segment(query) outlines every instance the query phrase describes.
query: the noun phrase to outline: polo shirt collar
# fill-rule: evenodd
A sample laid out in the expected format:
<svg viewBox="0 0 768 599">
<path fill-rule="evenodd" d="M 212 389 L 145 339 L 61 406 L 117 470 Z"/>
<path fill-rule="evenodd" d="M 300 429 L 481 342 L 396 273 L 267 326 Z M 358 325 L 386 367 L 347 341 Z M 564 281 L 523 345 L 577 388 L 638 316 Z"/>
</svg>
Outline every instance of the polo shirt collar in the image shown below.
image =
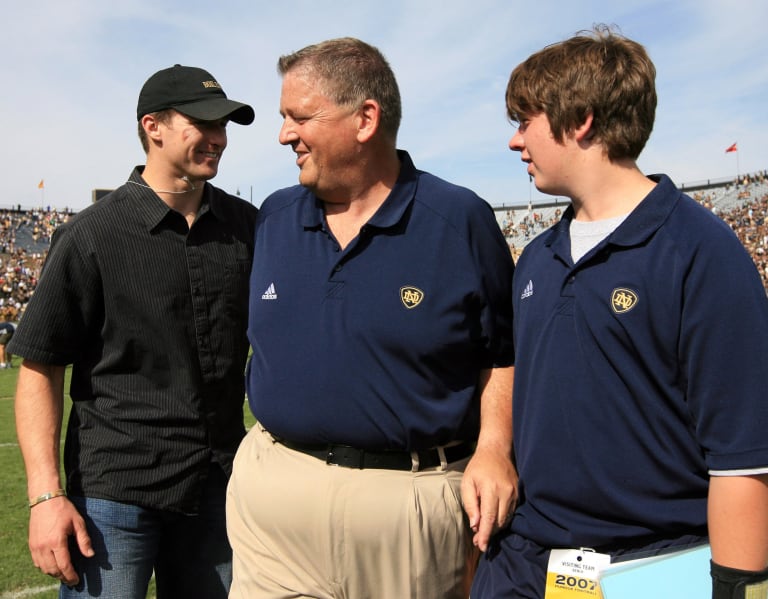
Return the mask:
<svg viewBox="0 0 768 599">
<path fill-rule="evenodd" d="M 666 220 L 682 194 L 667 175 L 659 174 L 647 177 L 658 184 L 640 203 L 608 238 L 598 246 L 608 243 L 618 246 L 629 246 L 641 244 L 654 234 Z M 574 211 L 572 205 L 565 210 L 562 218 L 548 235 L 544 243 L 558 254 L 562 249 L 563 255 L 570 255 L 570 241 L 569 230 Z M 674 197 L 674 201 L 670 201 L 670 197 Z"/>
<path fill-rule="evenodd" d="M 322 229 L 324 221 L 323 202 L 318 198 L 306 187 L 298 186 L 301 190 L 300 205 L 300 217 L 303 228 L 308 229 Z"/>
<path fill-rule="evenodd" d="M 682 194 L 674 185 L 670 178 L 665 175 L 651 175 L 647 177 L 658 184 L 655 187 L 632 212 L 622 224 L 609 236 L 609 240 L 612 244 L 622 246 L 629 246 L 641 244 L 657 231 L 667 219 L 679 200 Z"/>
<path fill-rule="evenodd" d="M 381 228 L 387 228 L 398 224 L 412 202 L 416 192 L 419 174 L 407 152 L 399 149 L 397 153 L 401 163 L 400 172 L 394 186 L 386 199 L 369 221 L 367 225 Z"/>
<path fill-rule="evenodd" d="M 384 229 L 394 226 L 399 223 L 414 198 L 417 187 L 419 172 L 415 167 L 408 153 L 398 149 L 397 153 L 401 163 L 400 171 L 396 183 L 384 202 L 368 222 L 366 226 Z M 323 202 L 310 191 L 304 187 L 304 198 L 309 201 L 304 201 L 301 213 L 301 221 L 303 226 L 308 229 L 322 228 L 324 221 Z"/>
</svg>

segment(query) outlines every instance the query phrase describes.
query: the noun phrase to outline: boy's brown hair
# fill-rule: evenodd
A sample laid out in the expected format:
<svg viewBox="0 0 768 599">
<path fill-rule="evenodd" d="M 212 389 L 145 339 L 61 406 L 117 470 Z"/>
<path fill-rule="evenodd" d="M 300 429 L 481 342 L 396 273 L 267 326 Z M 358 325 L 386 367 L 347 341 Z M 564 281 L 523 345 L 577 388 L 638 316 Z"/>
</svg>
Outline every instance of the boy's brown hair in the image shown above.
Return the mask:
<svg viewBox="0 0 768 599">
<path fill-rule="evenodd" d="M 610 160 L 637 159 L 652 132 L 657 102 L 655 87 L 655 68 L 643 46 L 621 35 L 606 25 L 597 25 L 590 31 L 584 31 L 569 39 L 546 47 L 532 55 L 514 69 L 509 80 L 506 93 L 507 114 L 512 121 L 519 123 L 532 116 L 543 113 L 547 116 L 555 141 L 562 142 L 565 135 L 583 124 L 590 113 L 593 117 L 590 135 L 604 146 Z"/>
</svg>

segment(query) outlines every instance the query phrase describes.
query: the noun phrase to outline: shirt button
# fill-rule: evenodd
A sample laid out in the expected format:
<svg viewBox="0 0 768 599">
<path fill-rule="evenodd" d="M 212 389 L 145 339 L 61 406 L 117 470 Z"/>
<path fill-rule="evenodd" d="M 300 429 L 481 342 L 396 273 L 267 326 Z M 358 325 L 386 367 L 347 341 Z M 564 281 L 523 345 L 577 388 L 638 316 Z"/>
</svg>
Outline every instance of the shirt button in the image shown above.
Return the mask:
<svg viewBox="0 0 768 599">
<path fill-rule="evenodd" d="M 343 267 L 341 264 L 337 264 L 334 268 L 334 272 L 339 272 L 341 271 Z"/>
</svg>

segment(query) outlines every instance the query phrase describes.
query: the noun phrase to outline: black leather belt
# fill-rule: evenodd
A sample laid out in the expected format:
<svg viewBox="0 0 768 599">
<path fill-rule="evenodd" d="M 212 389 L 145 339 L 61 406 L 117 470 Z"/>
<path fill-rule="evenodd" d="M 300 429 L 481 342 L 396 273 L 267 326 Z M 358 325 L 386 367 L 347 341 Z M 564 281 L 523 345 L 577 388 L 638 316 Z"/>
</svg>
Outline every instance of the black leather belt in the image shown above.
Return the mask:
<svg viewBox="0 0 768 599">
<path fill-rule="evenodd" d="M 331 465 L 336 465 L 351 468 L 357 468 L 401 470 L 411 471 L 413 467 L 411 452 L 387 450 L 383 451 L 371 451 L 359 449 L 344 445 L 317 445 L 298 443 L 275 437 L 276 441 L 289 448 L 320 459 Z M 474 444 L 466 442 L 443 448 L 447 464 L 471 456 L 474 450 Z M 429 449 L 416 452 L 418 456 L 418 470 L 423 470 L 441 465 L 441 459 L 438 449 Z"/>
</svg>

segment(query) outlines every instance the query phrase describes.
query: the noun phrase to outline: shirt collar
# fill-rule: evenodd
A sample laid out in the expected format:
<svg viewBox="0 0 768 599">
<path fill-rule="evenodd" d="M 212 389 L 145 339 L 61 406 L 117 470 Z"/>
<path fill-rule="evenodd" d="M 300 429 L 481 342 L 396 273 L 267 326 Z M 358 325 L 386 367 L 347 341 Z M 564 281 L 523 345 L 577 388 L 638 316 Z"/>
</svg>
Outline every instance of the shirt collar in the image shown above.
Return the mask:
<svg viewBox="0 0 768 599">
<path fill-rule="evenodd" d="M 384 229 L 394 226 L 399 223 L 415 196 L 420 172 L 415 167 L 408 153 L 398 149 L 397 153 L 401 163 L 400 171 L 396 183 L 383 203 L 368 222 L 366 226 Z M 303 226 L 308 229 L 322 228 L 324 221 L 323 202 L 309 190 L 304 187 L 304 203 L 301 216 Z"/>
<path fill-rule="evenodd" d="M 629 246 L 641 244 L 656 232 L 669 216 L 682 195 L 668 176 L 661 174 L 647 176 L 657 184 L 651 191 L 607 239 L 608 243 L 619 246 Z M 562 218 L 548 234 L 544 242 L 547 246 L 556 248 L 562 244 L 568 248 L 566 254 L 570 256 L 570 249 L 569 228 L 574 212 L 571 204 L 565 211 Z"/>
<path fill-rule="evenodd" d="M 129 196 L 134 203 L 138 214 L 146 226 L 148 230 L 152 230 L 162 222 L 172 210 L 147 184 L 142 176 L 145 167 L 140 165 L 135 167 L 128 179 L 132 184 L 127 185 Z M 216 217 L 220 218 L 220 203 L 212 192 L 212 188 L 209 184 L 205 183 L 201 205 L 197 218 L 209 211 Z"/>
</svg>

